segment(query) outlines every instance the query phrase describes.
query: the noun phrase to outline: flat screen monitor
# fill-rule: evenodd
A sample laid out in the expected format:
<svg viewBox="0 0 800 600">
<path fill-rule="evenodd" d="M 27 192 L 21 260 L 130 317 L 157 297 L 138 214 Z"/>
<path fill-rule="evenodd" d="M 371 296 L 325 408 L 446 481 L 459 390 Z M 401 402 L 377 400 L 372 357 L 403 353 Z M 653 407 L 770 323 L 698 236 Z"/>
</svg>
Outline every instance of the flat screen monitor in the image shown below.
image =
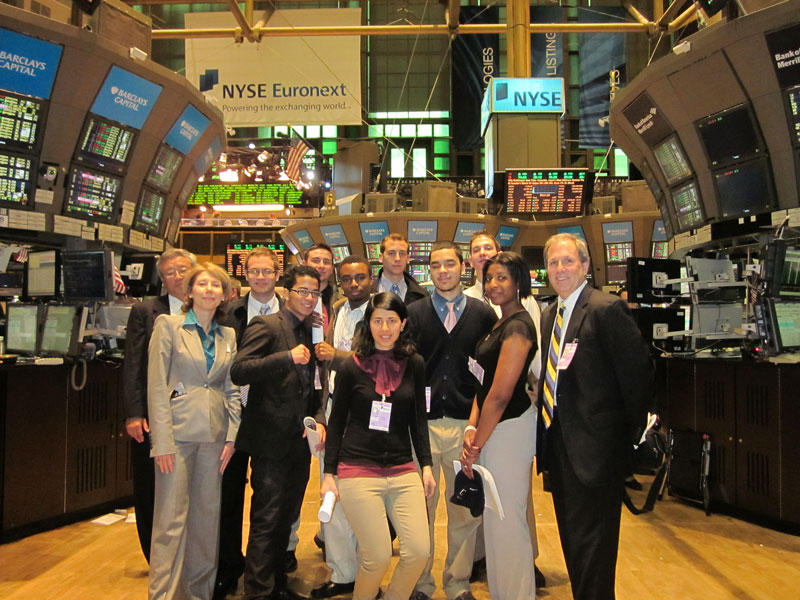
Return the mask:
<svg viewBox="0 0 800 600">
<path fill-rule="evenodd" d="M 99 250 L 73 251 L 62 251 L 62 266 L 63 296 L 66 301 L 82 302 L 87 301 L 110 301 L 114 300 L 113 279 L 113 268 L 111 251 L 107 249 Z"/>
<path fill-rule="evenodd" d="M 684 335 L 670 336 L 664 333 L 686 331 L 686 314 L 689 309 L 682 307 L 638 307 L 631 309 L 632 315 L 640 330 L 644 339 L 649 342 L 656 348 L 664 352 L 675 352 L 684 350 Z"/>
<path fill-rule="evenodd" d="M 120 336 L 125 334 L 132 307 L 132 304 L 119 304 L 112 303 L 101 305 L 97 312 L 96 326 L 101 329 L 117 332 Z"/>
<path fill-rule="evenodd" d="M 652 170 L 646 160 L 643 160 L 639 168 L 642 176 L 655 197 L 657 197 L 664 192 L 663 191 Z"/>
<path fill-rule="evenodd" d="M 654 155 L 664 175 L 668 185 L 672 186 L 689 177 L 693 174 L 690 164 L 679 140 L 677 134 L 674 134 L 653 148 Z"/>
<path fill-rule="evenodd" d="M 605 244 L 606 254 L 606 262 L 613 263 L 626 262 L 628 258 L 633 255 L 633 242 L 617 242 L 613 243 Z"/>
<path fill-rule="evenodd" d="M 710 336 L 721 339 L 743 337 L 741 330 L 744 319 L 744 305 L 740 303 L 721 303 L 717 304 L 692 304 L 692 330 L 694 335 L 698 337 L 706 337 Z"/>
<path fill-rule="evenodd" d="M 528 269 L 531 277 L 531 288 L 545 288 L 549 287 L 549 279 L 545 268 L 537 268 L 533 269 Z"/>
<path fill-rule="evenodd" d="M 785 95 L 785 100 L 787 111 L 787 116 L 792 142 L 795 147 L 800 147 L 800 85 L 786 90 Z"/>
<path fill-rule="evenodd" d="M 35 304 L 9 303 L 7 307 L 6 339 L 6 348 L 8 353 L 34 356 L 38 350 L 38 335 L 40 319 L 40 305 Z"/>
<path fill-rule="evenodd" d="M 658 304 L 669 303 L 681 296 L 680 284 L 661 284 L 656 282 L 660 280 L 675 280 L 681 278 L 681 264 L 679 260 L 632 257 L 627 260 L 627 283 L 630 302 L 641 304 Z"/>
<path fill-rule="evenodd" d="M 181 165 L 183 159 L 183 155 L 172 149 L 167 144 L 162 144 L 159 149 L 148 172 L 145 181 L 149 184 L 165 192 L 169 192 L 172 186 L 175 177 Z"/>
<path fill-rule="evenodd" d="M 664 259 L 668 258 L 669 252 L 669 247 L 667 241 L 653 241 L 651 248 L 651 257 L 658 259 Z"/>
<path fill-rule="evenodd" d="M 800 240 L 789 241 L 781 239 L 775 239 L 768 245 L 763 277 L 766 281 L 766 291 L 768 295 L 780 297 L 787 299 L 795 299 L 800 300 Z"/>
<path fill-rule="evenodd" d="M 430 281 L 430 269 L 429 264 L 410 264 L 408 268 L 411 275 L 417 282 L 423 282 Z"/>
<path fill-rule="evenodd" d="M 46 103 L 42 101 L 0 90 L 0 147 L 13 148 L 26 151 L 32 151 L 38 149 L 43 135 L 46 110 Z"/>
<path fill-rule="evenodd" d="M 141 193 L 139 203 L 134 217 L 133 228 L 141 232 L 157 235 L 160 233 L 161 225 L 166 198 L 163 194 L 143 187 Z"/>
<path fill-rule="evenodd" d="M 627 280 L 627 263 L 612 263 L 606 265 L 606 280 L 607 284 L 624 284 Z"/>
<path fill-rule="evenodd" d="M 429 256 L 433 246 L 433 242 L 409 242 L 409 260 L 427 264 L 429 260 Z"/>
<path fill-rule="evenodd" d="M 771 211 L 774 205 L 774 197 L 771 172 L 767 157 L 762 157 L 712 172 L 720 205 L 720 217 L 732 217 Z"/>
<path fill-rule="evenodd" d="M 675 224 L 664 195 L 663 193 L 656 197 L 657 205 L 661 214 L 667 239 L 670 239 L 674 237 Z"/>
<path fill-rule="evenodd" d="M 0 205 L 12 208 L 23 209 L 33 209 L 34 202 L 36 171 L 36 161 L 34 157 L 7 151 L 0 146 Z"/>
<path fill-rule="evenodd" d="M 276 266 L 279 278 L 283 275 L 285 266 L 285 257 L 286 247 L 284 243 L 268 242 L 270 243 L 244 243 L 228 244 L 226 247 L 226 268 L 229 275 L 241 279 L 246 279 L 246 270 L 245 265 L 248 253 L 253 249 L 257 247 L 265 247 L 273 251 L 277 258 L 277 262 Z"/>
<path fill-rule="evenodd" d="M 64 202 L 64 215 L 106 222 L 113 222 L 116 216 L 122 185 L 122 178 L 78 166 L 73 166 L 69 174 L 67 193 Z"/>
<path fill-rule="evenodd" d="M 767 318 L 772 332 L 774 343 L 774 349 L 779 352 L 794 351 L 800 350 L 800 302 L 775 299 L 767 299 L 766 306 Z"/>
<path fill-rule="evenodd" d="M 380 261 L 380 243 L 376 242 L 377 243 L 365 243 L 365 257 L 369 261 Z"/>
<path fill-rule="evenodd" d="M 705 217 L 698 188 L 696 181 L 693 180 L 675 188 L 671 191 L 672 201 L 679 231 L 684 231 L 702 226 L 705 221 Z"/>
<path fill-rule="evenodd" d="M 553 214 L 576 215 L 583 214 L 584 205 L 591 202 L 595 174 L 585 170 L 575 169 L 529 169 L 525 170 L 506 170 L 506 213 L 519 214 Z"/>
<path fill-rule="evenodd" d="M 748 105 L 740 105 L 699 120 L 695 123 L 711 167 L 717 167 L 739 162 L 758 156 L 765 151 L 764 142 L 759 132 L 751 110 Z"/>
<path fill-rule="evenodd" d="M 349 245 L 342 245 L 340 246 L 332 246 L 334 264 L 338 264 L 342 262 L 346 258 L 350 255 L 350 250 Z"/>
<path fill-rule="evenodd" d="M 45 356 L 77 356 L 80 342 L 78 336 L 80 325 L 78 317 L 83 312 L 83 308 L 75 305 L 62 305 L 50 304 L 46 308 L 39 353 Z"/>
<path fill-rule="evenodd" d="M 86 119 L 76 153 L 76 160 L 90 160 L 99 167 L 119 173 L 124 171 L 129 159 L 136 135 L 136 130 L 90 113 Z"/>
<path fill-rule="evenodd" d="M 740 302 L 745 298 L 745 285 L 735 286 L 729 285 L 737 281 L 733 263 L 730 259 L 720 259 L 693 257 L 687 257 L 685 260 L 689 276 L 693 278 L 696 284 L 689 284 L 693 302 L 700 303 Z"/>
<path fill-rule="evenodd" d="M 56 249 L 38 252 L 30 252 L 26 264 L 24 296 L 29 299 L 33 298 L 56 297 L 59 288 L 60 266 L 59 253 Z"/>
</svg>

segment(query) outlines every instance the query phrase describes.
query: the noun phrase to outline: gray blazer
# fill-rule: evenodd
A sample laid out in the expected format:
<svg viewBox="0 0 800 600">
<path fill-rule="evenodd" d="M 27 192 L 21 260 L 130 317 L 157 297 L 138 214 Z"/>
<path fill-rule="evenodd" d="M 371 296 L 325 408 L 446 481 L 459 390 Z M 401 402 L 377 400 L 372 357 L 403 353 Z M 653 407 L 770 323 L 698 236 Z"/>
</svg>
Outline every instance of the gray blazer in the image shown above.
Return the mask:
<svg viewBox="0 0 800 600">
<path fill-rule="evenodd" d="M 241 417 L 240 389 L 230 381 L 230 368 L 236 355 L 236 336 L 233 328 L 221 326 L 222 336 L 215 336 L 215 358 L 210 372 L 206 371 L 206 361 L 199 335 L 196 331 L 182 328 L 186 315 L 161 315 L 156 319 L 149 347 L 148 374 L 148 408 L 152 440 L 151 457 L 175 453 L 176 442 L 235 442 Z"/>
</svg>

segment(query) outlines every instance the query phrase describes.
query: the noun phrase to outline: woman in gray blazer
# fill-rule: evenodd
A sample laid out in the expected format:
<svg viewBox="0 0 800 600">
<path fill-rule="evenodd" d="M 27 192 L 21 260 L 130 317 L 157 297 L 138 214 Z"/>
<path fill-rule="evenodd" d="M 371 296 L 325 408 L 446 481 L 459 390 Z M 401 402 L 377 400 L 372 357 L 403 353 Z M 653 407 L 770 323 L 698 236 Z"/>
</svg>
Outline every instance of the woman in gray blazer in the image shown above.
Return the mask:
<svg viewBox="0 0 800 600">
<path fill-rule="evenodd" d="M 230 369 L 236 354 L 236 339 L 234 329 L 217 324 L 223 313 L 221 305 L 230 292 L 230 278 L 220 267 L 207 263 L 195 267 L 186 274 L 183 284 L 187 293 L 182 315 L 161 315 L 156 319 L 149 348 L 148 379 L 148 402 L 152 445 L 151 454 L 156 464 L 155 501 L 149 580 L 149 598 L 158 600 L 177 598 L 208 600 L 212 598 L 217 562 L 221 477 L 233 453 L 241 409 L 239 388 L 230 381 Z"/>
</svg>

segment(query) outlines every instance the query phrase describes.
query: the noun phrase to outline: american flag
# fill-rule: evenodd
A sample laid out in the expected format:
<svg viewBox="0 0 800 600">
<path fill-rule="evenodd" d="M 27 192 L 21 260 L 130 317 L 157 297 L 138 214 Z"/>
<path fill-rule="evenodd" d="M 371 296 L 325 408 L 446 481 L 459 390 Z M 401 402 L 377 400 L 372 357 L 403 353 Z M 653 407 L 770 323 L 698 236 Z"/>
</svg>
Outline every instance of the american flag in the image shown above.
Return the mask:
<svg viewBox="0 0 800 600">
<path fill-rule="evenodd" d="M 302 163 L 302 159 L 311 148 L 308 144 L 307 144 L 301 139 L 297 138 L 292 141 L 286 163 L 286 175 L 292 180 L 296 181 L 300 179 L 300 167 Z"/>
<path fill-rule="evenodd" d="M 21 247 L 12 257 L 16 261 L 22 263 L 27 262 L 29 253 L 29 248 L 25 247 Z"/>
<path fill-rule="evenodd" d="M 119 270 L 116 266 L 113 266 L 113 284 L 114 292 L 118 294 L 125 294 L 126 290 L 126 286 L 122 278 L 121 274 Z"/>
</svg>

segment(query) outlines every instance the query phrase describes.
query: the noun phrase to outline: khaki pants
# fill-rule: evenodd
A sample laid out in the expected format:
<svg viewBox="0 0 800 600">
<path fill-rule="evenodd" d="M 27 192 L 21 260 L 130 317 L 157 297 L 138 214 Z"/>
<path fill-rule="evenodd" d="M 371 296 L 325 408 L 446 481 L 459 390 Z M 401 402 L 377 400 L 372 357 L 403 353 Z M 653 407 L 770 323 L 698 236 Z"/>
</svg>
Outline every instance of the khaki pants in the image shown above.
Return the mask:
<svg viewBox="0 0 800 600">
<path fill-rule="evenodd" d="M 338 483 L 341 505 L 356 536 L 360 551 L 360 561 L 352 600 L 373 600 L 377 594 L 384 575 L 389 566 L 392 555 L 392 547 L 387 520 L 388 516 L 397 533 L 400 558 L 384 596 L 385 600 L 408 600 L 430 554 L 425 499 L 420 475 L 416 472 L 403 475 L 388 477 L 362 477 L 339 479 Z"/>
</svg>

